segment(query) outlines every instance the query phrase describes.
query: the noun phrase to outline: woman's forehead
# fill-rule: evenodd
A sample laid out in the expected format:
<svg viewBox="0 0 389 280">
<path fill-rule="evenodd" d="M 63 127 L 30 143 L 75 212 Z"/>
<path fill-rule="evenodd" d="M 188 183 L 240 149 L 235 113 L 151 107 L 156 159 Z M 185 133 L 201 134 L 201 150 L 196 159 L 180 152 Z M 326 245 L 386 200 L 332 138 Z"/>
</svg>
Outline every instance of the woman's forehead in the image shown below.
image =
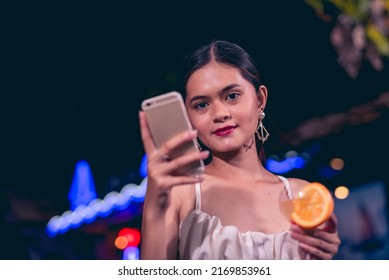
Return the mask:
<svg viewBox="0 0 389 280">
<path fill-rule="evenodd" d="M 244 82 L 244 79 L 238 69 L 231 66 L 225 64 L 215 63 L 210 63 L 192 73 L 188 80 L 186 85 L 188 94 L 194 90 L 205 90 L 210 89 L 214 87 L 223 87 L 227 84 L 234 83 L 238 84 Z"/>
</svg>

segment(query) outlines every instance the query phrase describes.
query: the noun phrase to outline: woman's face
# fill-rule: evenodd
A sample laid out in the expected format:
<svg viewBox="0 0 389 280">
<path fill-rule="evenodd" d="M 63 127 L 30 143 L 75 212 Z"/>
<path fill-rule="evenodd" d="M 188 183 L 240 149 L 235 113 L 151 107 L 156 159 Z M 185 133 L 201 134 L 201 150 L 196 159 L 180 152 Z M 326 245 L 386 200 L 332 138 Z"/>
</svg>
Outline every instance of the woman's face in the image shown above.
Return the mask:
<svg viewBox="0 0 389 280">
<path fill-rule="evenodd" d="M 261 86 L 259 94 L 256 93 L 253 85 L 241 76 L 239 70 L 228 65 L 212 62 L 195 71 L 189 78 L 186 86 L 187 94 L 185 101 L 189 117 L 194 128 L 198 130 L 198 137 L 210 150 L 217 153 L 224 152 L 235 151 L 253 143 L 253 136 L 257 126 L 260 109 L 263 109 L 266 103 L 267 91 L 265 87 Z"/>
</svg>

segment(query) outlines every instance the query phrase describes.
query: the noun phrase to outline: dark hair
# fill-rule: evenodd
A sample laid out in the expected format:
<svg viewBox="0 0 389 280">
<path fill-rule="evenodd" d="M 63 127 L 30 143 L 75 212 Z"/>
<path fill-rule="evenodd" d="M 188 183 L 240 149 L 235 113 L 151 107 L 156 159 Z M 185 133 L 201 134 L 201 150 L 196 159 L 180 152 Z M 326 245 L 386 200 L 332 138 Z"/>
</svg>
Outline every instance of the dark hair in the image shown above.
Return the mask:
<svg viewBox="0 0 389 280">
<path fill-rule="evenodd" d="M 256 64 L 253 58 L 241 47 L 231 42 L 218 40 L 214 40 L 200 47 L 185 58 L 179 73 L 179 89 L 185 99 L 186 95 L 186 84 L 191 75 L 197 70 L 213 61 L 231 66 L 239 70 L 242 76 L 254 86 L 256 92 L 258 93 L 261 82 L 259 72 Z"/>
<path fill-rule="evenodd" d="M 242 77 L 253 85 L 256 93 L 258 94 L 261 83 L 259 72 L 255 60 L 241 47 L 231 42 L 219 40 L 213 40 L 210 42 L 201 46 L 190 54 L 185 57 L 178 74 L 178 79 L 179 83 L 178 85 L 179 89 L 185 100 L 186 96 L 186 84 L 191 75 L 197 70 L 203 67 L 213 61 L 231 66 L 239 70 Z M 255 137 L 260 160 L 263 164 L 265 160 L 265 155 L 262 143 Z"/>
</svg>

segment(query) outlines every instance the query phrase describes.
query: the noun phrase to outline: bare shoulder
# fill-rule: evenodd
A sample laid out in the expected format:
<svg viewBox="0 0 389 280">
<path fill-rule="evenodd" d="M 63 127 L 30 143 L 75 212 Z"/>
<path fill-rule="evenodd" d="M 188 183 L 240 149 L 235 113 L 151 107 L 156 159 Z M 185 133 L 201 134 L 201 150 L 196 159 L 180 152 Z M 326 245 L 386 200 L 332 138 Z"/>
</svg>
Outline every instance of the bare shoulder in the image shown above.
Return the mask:
<svg viewBox="0 0 389 280">
<path fill-rule="evenodd" d="M 299 190 L 303 187 L 310 183 L 310 182 L 307 181 L 303 179 L 295 178 L 287 178 L 290 184 L 292 189 L 295 190 Z"/>
<path fill-rule="evenodd" d="M 173 201 L 174 200 L 178 203 L 182 202 L 182 199 L 183 201 L 192 190 L 193 192 L 193 185 L 189 184 L 184 184 L 186 185 L 179 185 L 172 187 L 171 192 L 171 196 Z"/>
</svg>

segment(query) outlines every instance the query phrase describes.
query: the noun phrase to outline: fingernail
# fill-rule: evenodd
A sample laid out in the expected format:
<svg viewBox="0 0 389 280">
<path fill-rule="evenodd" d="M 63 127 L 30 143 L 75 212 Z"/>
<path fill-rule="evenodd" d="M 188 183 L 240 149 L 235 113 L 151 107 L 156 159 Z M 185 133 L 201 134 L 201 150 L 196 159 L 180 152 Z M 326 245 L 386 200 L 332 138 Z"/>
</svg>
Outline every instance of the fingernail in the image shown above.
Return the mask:
<svg viewBox="0 0 389 280">
<path fill-rule="evenodd" d="M 292 224 L 291 227 L 291 231 L 295 231 L 300 229 L 299 228 L 296 224 Z"/>
<path fill-rule="evenodd" d="M 193 137 L 196 136 L 197 136 L 197 130 L 192 130 L 190 131 L 189 132 L 189 136 Z"/>
<path fill-rule="evenodd" d="M 201 151 L 201 154 L 205 156 L 209 156 L 209 152 L 210 154 L 209 150 L 203 150 L 205 151 Z"/>
<path fill-rule="evenodd" d="M 302 249 L 308 249 L 308 246 L 304 243 L 299 242 L 299 247 Z"/>
<path fill-rule="evenodd" d="M 197 182 L 199 182 L 203 181 L 203 177 L 200 175 L 198 175 L 196 176 Z"/>
</svg>

